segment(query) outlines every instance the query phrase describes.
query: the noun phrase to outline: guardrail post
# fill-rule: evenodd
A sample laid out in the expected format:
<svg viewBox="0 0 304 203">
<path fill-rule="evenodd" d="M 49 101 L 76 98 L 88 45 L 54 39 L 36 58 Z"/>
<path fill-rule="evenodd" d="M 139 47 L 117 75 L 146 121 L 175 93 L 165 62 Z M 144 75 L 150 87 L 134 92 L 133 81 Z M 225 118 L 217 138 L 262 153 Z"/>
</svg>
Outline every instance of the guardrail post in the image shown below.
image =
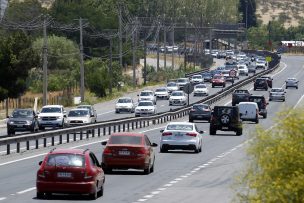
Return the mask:
<svg viewBox="0 0 304 203">
<path fill-rule="evenodd" d="M 43 143 L 44 147 L 47 147 L 47 138 L 43 138 Z"/>
<path fill-rule="evenodd" d="M 52 146 L 56 145 L 55 144 L 55 137 L 53 135 L 51 139 Z"/>
<path fill-rule="evenodd" d="M 130 129 L 130 123 L 128 121 L 127 126 L 128 132 Z"/>
<path fill-rule="evenodd" d="M 106 134 L 106 127 L 103 127 L 103 136 L 107 135 Z"/>
<path fill-rule="evenodd" d="M 138 121 L 136 121 L 135 125 L 136 123 L 135 127 L 137 130 L 138 126 Z"/>
<path fill-rule="evenodd" d="M 59 144 L 62 144 L 62 135 L 60 133 L 59 138 Z"/>
<path fill-rule="evenodd" d="M 115 124 L 113 128 L 115 128 L 113 130 L 115 134 L 116 131 L 116 126 Z"/>
<path fill-rule="evenodd" d="M 86 139 L 89 139 L 89 136 L 90 130 L 86 130 Z"/>
<path fill-rule="evenodd" d="M 20 153 L 20 143 L 18 142 L 17 141 L 16 146 L 17 153 Z"/>
<path fill-rule="evenodd" d="M 146 121 L 144 119 L 143 123 L 143 127 L 146 127 Z"/>
<path fill-rule="evenodd" d="M 76 141 L 76 131 L 73 136 L 73 140 Z"/>
<path fill-rule="evenodd" d="M 10 153 L 10 144 L 7 144 L 7 155 L 11 154 Z"/>
<path fill-rule="evenodd" d="M 156 124 L 156 120 L 152 120 L 152 124 L 155 125 Z"/>
<path fill-rule="evenodd" d="M 108 135 L 112 134 L 111 133 L 111 126 L 108 126 Z"/>
<path fill-rule="evenodd" d="M 92 137 L 95 137 L 95 129 L 90 130 L 92 131 Z"/>
<path fill-rule="evenodd" d="M 37 139 L 36 138 L 35 143 L 36 141 L 35 146 L 36 144 L 35 148 L 38 149 L 39 147 L 39 140 Z"/>
<path fill-rule="evenodd" d="M 139 121 L 139 128 L 142 128 L 142 121 Z"/>
<path fill-rule="evenodd" d="M 118 132 L 121 132 L 121 124 L 119 124 L 118 127 Z"/>
<path fill-rule="evenodd" d="M 69 138 L 70 140 L 69 134 L 66 134 L 66 139 L 68 144 L 69 142 Z"/>
<path fill-rule="evenodd" d="M 101 135 L 100 128 L 98 128 L 98 137 L 102 136 Z"/>
<path fill-rule="evenodd" d="M 124 122 L 123 125 L 123 132 L 127 131 L 126 130 L 126 128 L 124 127 L 126 127 Z"/>
<path fill-rule="evenodd" d="M 134 129 L 134 122 L 132 120 L 132 127 L 131 125 L 133 131 Z"/>
<path fill-rule="evenodd" d="M 26 141 L 26 149 L 29 150 L 30 148 L 30 142 L 28 141 Z"/>
<path fill-rule="evenodd" d="M 83 131 L 81 131 L 80 134 L 80 140 L 84 139 L 83 138 Z"/>
</svg>

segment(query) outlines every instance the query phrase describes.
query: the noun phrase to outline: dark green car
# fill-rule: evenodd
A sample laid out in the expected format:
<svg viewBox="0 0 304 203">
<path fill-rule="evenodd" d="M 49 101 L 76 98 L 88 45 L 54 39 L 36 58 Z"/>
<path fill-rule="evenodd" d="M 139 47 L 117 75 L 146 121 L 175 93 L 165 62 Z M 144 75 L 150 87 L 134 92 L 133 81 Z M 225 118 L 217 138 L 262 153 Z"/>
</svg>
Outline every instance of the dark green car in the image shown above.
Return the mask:
<svg viewBox="0 0 304 203">
<path fill-rule="evenodd" d="M 242 130 L 243 130 L 242 126 L 242 122 L 240 118 L 240 115 L 238 106 L 215 106 L 212 113 L 211 117 L 210 126 L 210 135 L 215 135 L 217 130 L 226 131 L 232 131 L 236 132 L 236 135 L 242 135 Z"/>
</svg>

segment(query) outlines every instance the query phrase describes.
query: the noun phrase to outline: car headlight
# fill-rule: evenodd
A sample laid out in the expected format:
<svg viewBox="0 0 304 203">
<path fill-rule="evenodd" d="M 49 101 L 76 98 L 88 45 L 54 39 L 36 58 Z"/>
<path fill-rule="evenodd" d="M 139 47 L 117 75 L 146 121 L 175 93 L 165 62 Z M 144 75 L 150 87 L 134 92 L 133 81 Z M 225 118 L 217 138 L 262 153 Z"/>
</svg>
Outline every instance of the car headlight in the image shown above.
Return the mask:
<svg viewBox="0 0 304 203">
<path fill-rule="evenodd" d="M 62 119 L 64 117 L 60 116 L 55 117 L 58 119 Z"/>
<path fill-rule="evenodd" d="M 140 111 L 140 109 L 135 109 L 136 112 Z"/>
<path fill-rule="evenodd" d="M 148 109 L 148 111 L 153 111 L 155 109 Z"/>
<path fill-rule="evenodd" d="M 9 121 L 8 123 L 12 125 L 13 123 L 14 125 L 14 121 Z"/>
<path fill-rule="evenodd" d="M 26 121 L 28 125 L 31 125 L 32 123 L 32 121 Z"/>
<path fill-rule="evenodd" d="M 42 120 L 42 117 L 40 116 L 38 116 L 38 120 Z"/>
</svg>

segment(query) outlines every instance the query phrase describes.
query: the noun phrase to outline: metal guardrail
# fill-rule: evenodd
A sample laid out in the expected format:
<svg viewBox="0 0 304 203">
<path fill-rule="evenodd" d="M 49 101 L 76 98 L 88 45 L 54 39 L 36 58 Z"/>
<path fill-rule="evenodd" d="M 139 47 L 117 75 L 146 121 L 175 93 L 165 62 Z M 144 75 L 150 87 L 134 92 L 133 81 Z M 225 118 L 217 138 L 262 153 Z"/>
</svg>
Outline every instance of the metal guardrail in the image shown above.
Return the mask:
<svg viewBox="0 0 304 203">
<path fill-rule="evenodd" d="M 19 153 L 21 152 L 21 143 L 25 144 L 26 150 L 30 150 L 30 142 L 35 142 L 35 149 L 38 149 L 42 142 L 43 147 L 48 147 L 48 142 L 50 140 L 51 146 L 55 146 L 55 138 L 59 139 L 58 140 L 58 144 L 63 144 L 64 139 L 65 137 L 65 143 L 68 143 L 74 141 L 109 135 L 114 132 L 123 132 L 149 126 L 163 123 L 177 119 L 188 115 L 189 111 L 191 107 L 182 108 L 148 117 L 133 118 L 127 118 L 108 121 L 99 123 L 76 127 L 55 130 L 42 132 L 31 134 L 27 134 L 16 137 L 9 137 L 0 139 L 0 146 L 6 146 L 6 154 L 11 154 L 11 145 L 14 144 L 16 145 L 16 152 Z M 210 105 L 231 94 L 234 90 L 244 86 L 250 83 L 256 79 L 256 78 L 269 73 L 275 70 L 279 65 L 279 60 L 275 58 L 275 62 L 269 64 L 269 69 L 263 71 L 257 74 L 252 76 L 245 80 L 240 81 L 231 86 L 225 88 L 213 95 L 211 95 L 195 103 L 205 103 Z"/>
</svg>

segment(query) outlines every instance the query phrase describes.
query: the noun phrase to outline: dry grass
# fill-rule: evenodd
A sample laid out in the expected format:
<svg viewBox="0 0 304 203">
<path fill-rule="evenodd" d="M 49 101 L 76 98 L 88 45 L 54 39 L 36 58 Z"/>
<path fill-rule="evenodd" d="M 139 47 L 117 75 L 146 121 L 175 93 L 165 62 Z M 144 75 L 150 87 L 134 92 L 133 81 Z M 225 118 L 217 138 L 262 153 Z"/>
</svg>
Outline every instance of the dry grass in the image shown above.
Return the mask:
<svg viewBox="0 0 304 203">
<path fill-rule="evenodd" d="M 269 21 L 273 20 L 277 20 L 281 19 L 284 23 L 284 27 L 298 26 L 300 21 L 304 19 L 304 1 L 302 0 L 257 0 L 257 13 L 258 19 L 262 21 L 263 24 L 268 24 Z"/>
</svg>

